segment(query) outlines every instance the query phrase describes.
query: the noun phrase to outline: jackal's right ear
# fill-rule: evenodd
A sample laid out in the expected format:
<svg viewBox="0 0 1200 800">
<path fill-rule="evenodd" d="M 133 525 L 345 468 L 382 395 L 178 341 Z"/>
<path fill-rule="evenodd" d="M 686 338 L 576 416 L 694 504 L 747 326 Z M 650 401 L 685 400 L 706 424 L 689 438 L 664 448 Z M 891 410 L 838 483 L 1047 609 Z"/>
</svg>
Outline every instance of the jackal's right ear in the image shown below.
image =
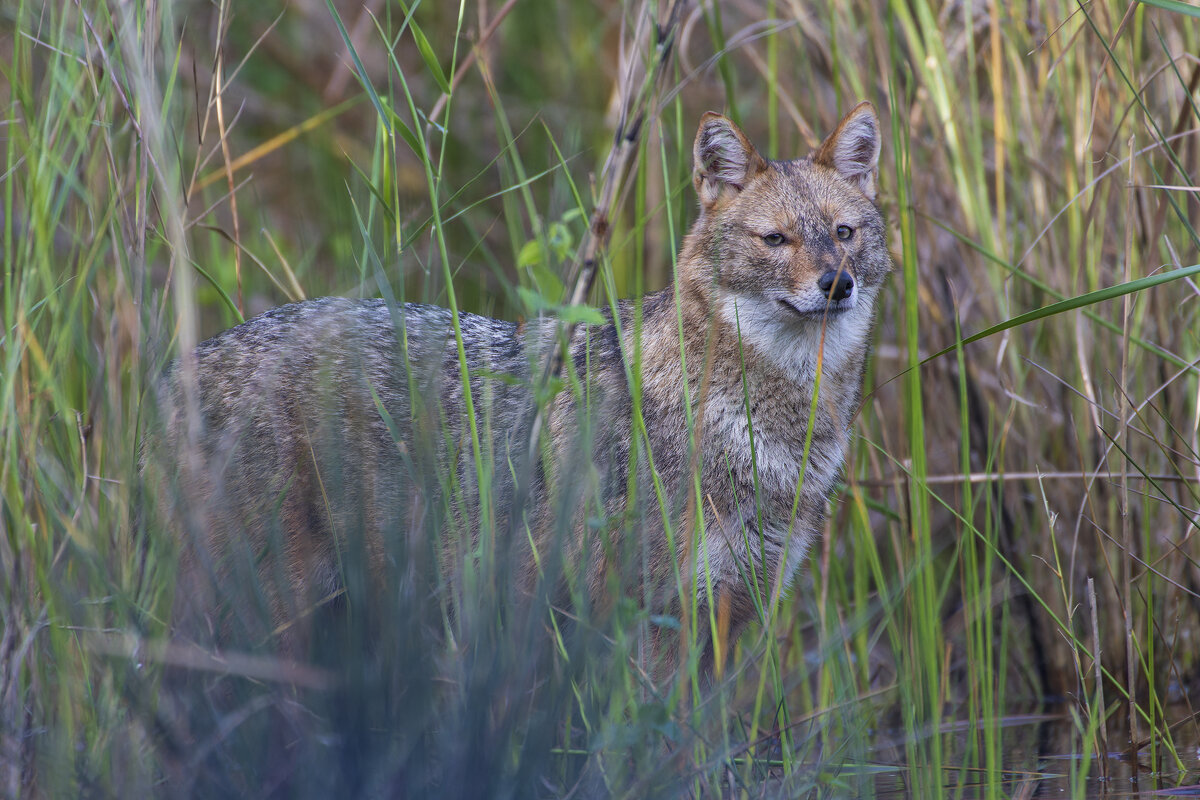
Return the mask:
<svg viewBox="0 0 1200 800">
<path fill-rule="evenodd" d="M 711 111 L 702 116 L 694 145 L 695 186 L 703 209 L 710 209 L 718 202 L 725 191 L 740 192 L 754 177 L 767 168 L 766 162 L 738 127 L 728 118 Z"/>
</svg>

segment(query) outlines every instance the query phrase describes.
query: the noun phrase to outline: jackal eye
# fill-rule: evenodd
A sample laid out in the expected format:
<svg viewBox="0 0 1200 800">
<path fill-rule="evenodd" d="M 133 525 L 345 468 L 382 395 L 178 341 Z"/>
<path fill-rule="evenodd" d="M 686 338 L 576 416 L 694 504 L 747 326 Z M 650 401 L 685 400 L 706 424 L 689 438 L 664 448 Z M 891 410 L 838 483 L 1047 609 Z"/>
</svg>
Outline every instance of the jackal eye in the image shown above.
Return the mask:
<svg viewBox="0 0 1200 800">
<path fill-rule="evenodd" d="M 849 226 L 843 224 L 836 227 L 836 233 L 838 238 L 842 240 L 849 240 L 853 235 L 854 229 Z"/>
<path fill-rule="evenodd" d="M 762 236 L 762 240 L 770 247 L 777 247 L 785 243 L 786 239 L 782 233 L 774 232 Z"/>
</svg>

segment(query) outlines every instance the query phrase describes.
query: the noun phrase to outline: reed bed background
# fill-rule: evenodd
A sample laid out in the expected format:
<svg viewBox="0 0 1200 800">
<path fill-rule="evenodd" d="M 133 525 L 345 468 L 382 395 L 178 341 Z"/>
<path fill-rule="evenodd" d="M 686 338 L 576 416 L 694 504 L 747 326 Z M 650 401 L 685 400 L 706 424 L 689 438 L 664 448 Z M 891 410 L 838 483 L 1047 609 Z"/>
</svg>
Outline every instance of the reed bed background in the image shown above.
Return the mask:
<svg viewBox="0 0 1200 800">
<path fill-rule="evenodd" d="M 1200 676 L 1200 348 L 1198 344 L 1200 10 L 1180 2 L 802 2 L 751 0 L 686 5 L 668 69 L 641 131 L 630 177 L 610 208 L 611 233 L 589 302 L 595 307 L 670 284 L 676 243 L 695 213 L 690 160 L 696 120 L 708 108 L 727 112 L 771 156 L 806 153 L 859 98 L 877 103 L 887 132 L 880 178 L 896 268 L 884 300 L 847 485 L 803 580 L 769 626 L 746 632 L 709 689 L 700 674 L 657 686 L 637 669 L 636 637 L 574 636 L 480 618 L 473 647 L 413 645 L 427 621 L 405 618 L 371 656 L 340 651 L 341 689 L 251 655 L 214 664 L 168 644 L 175 547 L 140 490 L 139 442 L 157 418 L 150 389 L 170 359 L 199 340 L 278 303 L 317 295 L 406 296 L 508 319 L 563 305 L 627 92 L 622 70 L 653 57 L 643 26 L 665 10 L 631 0 L 478 2 L 104 3 L 0 4 L 0 262 L 0 498 L 0 790 L 7 796 L 133 796 L 138 793 L 450 796 L 877 796 L 1023 797 L 1049 772 L 1067 773 L 1077 797 L 1123 753 L 1150 771 L 1145 786 L 1195 782 Z M 170 682 L 172 670 L 234 685 L 204 727 Z M 272 709 L 288 703 L 310 716 L 314 741 L 296 753 L 271 750 Z M 1011 728 L 1032 713 L 1068 719 L 1061 741 L 1033 743 L 1028 761 L 1016 759 Z M 1080 756 L 1051 768 L 1036 756 L 1055 749 Z M 629 607 L 627 632 L 650 624 Z"/>
</svg>

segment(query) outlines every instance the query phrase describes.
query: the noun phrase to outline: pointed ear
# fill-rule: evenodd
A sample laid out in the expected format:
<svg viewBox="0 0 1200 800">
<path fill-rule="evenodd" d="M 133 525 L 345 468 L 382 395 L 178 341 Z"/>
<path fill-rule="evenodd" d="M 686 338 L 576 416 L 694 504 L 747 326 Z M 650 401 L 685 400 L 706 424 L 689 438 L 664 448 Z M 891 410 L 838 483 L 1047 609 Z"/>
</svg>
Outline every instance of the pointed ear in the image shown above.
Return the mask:
<svg viewBox="0 0 1200 800">
<path fill-rule="evenodd" d="M 726 191 L 739 192 L 756 176 L 767 168 L 767 163 L 737 126 L 730 119 L 710 111 L 702 116 L 694 145 L 695 186 L 703 209 L 711 209 Z"/>
<path fill-rule="evenodd" d="M 881 148 L 881 138 L 879 120 L 872 104 L 864 101 L 860 103 L 845 116 L 834 131 L 821 145 L 813 156 L 813 162 L 818 165 L 832 168 L 857 187 L 873 202 L 876 197 L 877 187 L 876 180 L 878 160 Z"/>
</svg>

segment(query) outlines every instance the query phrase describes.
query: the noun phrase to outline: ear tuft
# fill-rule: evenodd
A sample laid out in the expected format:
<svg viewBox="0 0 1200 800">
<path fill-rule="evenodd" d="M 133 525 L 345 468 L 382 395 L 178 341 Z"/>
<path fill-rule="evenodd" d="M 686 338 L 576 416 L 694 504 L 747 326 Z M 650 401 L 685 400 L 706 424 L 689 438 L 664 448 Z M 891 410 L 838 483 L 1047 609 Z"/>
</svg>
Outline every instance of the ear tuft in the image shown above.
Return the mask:
<svg viewBox="0 0 1200 800">
<path fill-rule="evenodd" d="M 881 138 L 879 120 L 872 104 L 865 101 L 860 103 L 845 116 L 834 131 L 820 146 L 813 157 L 814 163 L 834 169 L 861 190 L 873 202 L 877 194 L 876 175 L 881 146 Z"/>
<path fill-rule="evenodd" d="M 695 183 L 703 208 L 712 208 L 725 191 L 739 192 L 760 172 L 766 169 L 767 164 L 740 129 L 729 119 L 713 112 L 706 112 L 701 119 L 694 146 Z"/>
</svg>

